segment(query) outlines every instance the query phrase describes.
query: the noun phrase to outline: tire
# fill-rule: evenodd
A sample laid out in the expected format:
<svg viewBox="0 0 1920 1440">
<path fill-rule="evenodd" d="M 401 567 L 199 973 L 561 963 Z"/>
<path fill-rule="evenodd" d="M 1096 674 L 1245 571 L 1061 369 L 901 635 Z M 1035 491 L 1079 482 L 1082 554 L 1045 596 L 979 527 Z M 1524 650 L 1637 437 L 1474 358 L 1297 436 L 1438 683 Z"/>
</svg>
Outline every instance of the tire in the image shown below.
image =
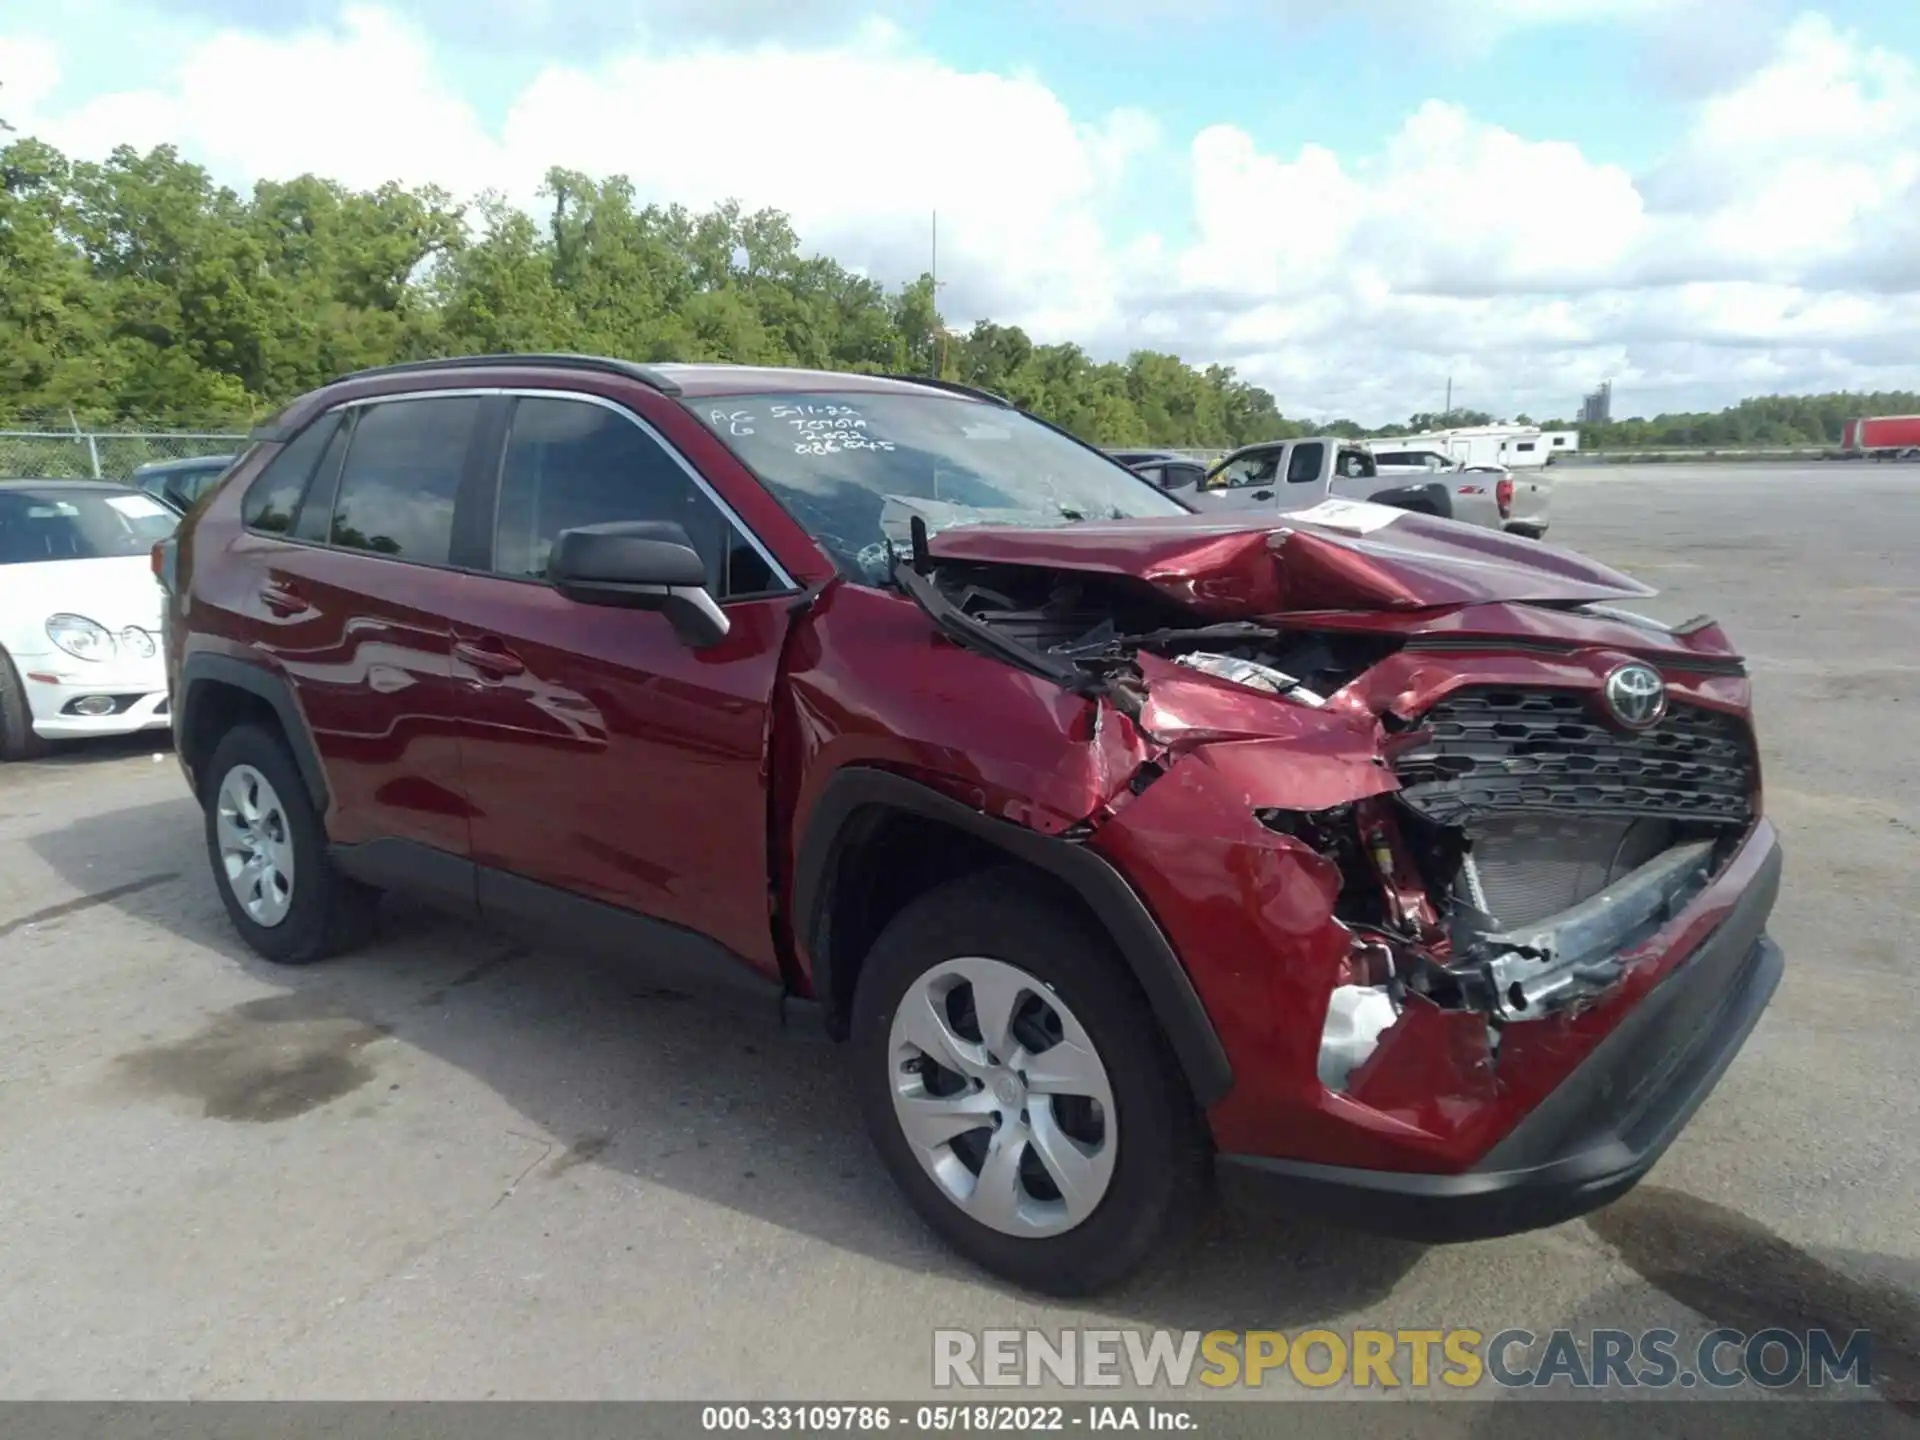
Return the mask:
<svg viewBox="0 0 1920 1440">
<path fill-rule="evenodd" d="M 327 858 L 325 829 L 293 759 L 279 736 L 252 724 L 231 728 L 219 741 L 206 768 L 202 799 L 208 855 L 215 885 L 234 925 L 249 946 L 265 959 L 288 966 L 315 963 L 363 943 L 371 936 L 378 893 L 336 872 Z M 228 872 L 229 845 L 239 840 L 272 857 L 271 879 L 231 880 Z M 255 817 L 243 814 L 247 795 L 251 795 Z M 255 899 L 251 909 L 240 893 L 243 888 Z"/>
<path fill-rule="evenodd" d="M 912 901 L 889 923 L 869 953 L 857 984 L 851 1030 L 857 1096 L 870 1134 L 893 1177 L 929 1226 L 968 1260 L 1027 1289 L 1059 1296 L 1086 1295 L 1110 1287 L 1147 1262 L 1170 1254 L 1209 1199 L 1210 1149 L 1204 1123 L 1144 995 L 1095 924 L 1022 871 L 998 868 L 952 881 Z M 914 1007 L 956 979 L 958 966 L 968 968 L 990 991 L 1014 974 L 1031 988 L 1013 1009 L 1027 1038 L 996 1060 L 1012 1060 L 1033 1083 L 1032 1096 L 1016 1086 L 1018 1109 L 1000 1089 L 1015 1071 L 1005 1067 L 964 1075 L 950 1050 L 930 1071 L 902 1034 L 938 1035 L 913 1025 Z M 963 1125 L 944 1111 L 963 1108 L 980 1114 L 986 1127 L 941 1146 L 910 1141 L 895 1096 L 912 1092 L 906 1104 L 942 1106 L 941 1126 Z M 1096 1058 L 1108 1099 L 1098 1113 L 1074 1095 L 1098 1095 L 1098 1083 L 1037 1079 L 1050 1054 L 1082 1053 L 1071 1041 L 1083 1041 Z M 954 1184 L 1007 1194 L 978 1180 L 990 1165 L 1023 1149 L 1043 1172 L 997 1170 L 1012 1183 L 1012 1212 L 956 1197 Z M 1056 1181 L 1043 1147 L 1056 1156 L 1065 1129 L 1076 1130 L 1075 1148 L 1096 1158 L 1080 1168 L 1079 1208 Z M 990 1051 L 983 1025 L 966 1012 L 979 987 L 961 978 L 955 985 L 963 1018 L 948 1027 L 971 1047 L 971 1060 Z M 1057 1072 L 1088 1071 L 1083 1060 L 1053 1062 Z M 934 1094 L 964 1083 L 979 1093 Z M 1044 1043 L 1048 1034 L 1060 1036 L 1061 1052 Z"/>
<path fill-rule="evenodd" d="M 1537 540 L 1542 540 L 1547 532 L 1547 526 L 1521 523 L 1507 526 L 1508 532 L 1522 538 Z"/>
<path fill-rule="evenodd" d="M 31 709 L 23 683 L 8 654 L 0 649 L 0 761 L 21 761 L 42 757 L 52 749 L 51 743 L 33 730 Z"/>
</svg>

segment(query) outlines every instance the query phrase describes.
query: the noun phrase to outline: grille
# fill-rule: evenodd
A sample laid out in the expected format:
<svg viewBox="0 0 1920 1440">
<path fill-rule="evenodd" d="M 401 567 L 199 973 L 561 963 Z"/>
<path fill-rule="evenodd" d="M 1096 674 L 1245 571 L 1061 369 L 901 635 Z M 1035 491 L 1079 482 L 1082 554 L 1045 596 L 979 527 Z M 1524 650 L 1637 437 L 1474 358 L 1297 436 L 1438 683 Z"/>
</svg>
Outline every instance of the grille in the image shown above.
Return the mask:
<svg viewBox="0 0 1920 1440">
<path fill-rule="evenodd" d="M 1429 710 L 1419 723 L 1427 733 L 1394 764 L 1406 804 L 1437 824 L 1462 825 L 1477 817 L 1523 813 L 1681 820 L 1740 826 L 1749 820 L 1757 769 L 1750 733 L 1739 718 L 1694 706 L 1675 703 L 1659 724 L 1644 732 L 1620 732 L 1591 711 L 1587 692 L 1474 688 L 1455 693 Z"/>
</svg>

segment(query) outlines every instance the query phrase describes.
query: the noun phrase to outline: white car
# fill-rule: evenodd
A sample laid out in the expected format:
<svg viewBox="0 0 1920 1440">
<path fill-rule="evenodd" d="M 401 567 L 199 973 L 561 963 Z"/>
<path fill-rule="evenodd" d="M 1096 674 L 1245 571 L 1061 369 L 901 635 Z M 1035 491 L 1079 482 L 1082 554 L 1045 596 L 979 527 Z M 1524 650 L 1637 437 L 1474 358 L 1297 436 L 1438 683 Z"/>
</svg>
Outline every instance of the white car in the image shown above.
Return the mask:
<svg viewBox="0 0 1920 1440">
<path fill-rule="evenodd" d="M 156 500 L 130 487 L 93 481 L 0 480 L 0 760 L 31 758 L 55 739 L 122 734 L 170 726 L 165 665 L 161 649 L 162 592 L 152 569 L 151 547 L 171 534 L 179 517 Z"/>
</svg>

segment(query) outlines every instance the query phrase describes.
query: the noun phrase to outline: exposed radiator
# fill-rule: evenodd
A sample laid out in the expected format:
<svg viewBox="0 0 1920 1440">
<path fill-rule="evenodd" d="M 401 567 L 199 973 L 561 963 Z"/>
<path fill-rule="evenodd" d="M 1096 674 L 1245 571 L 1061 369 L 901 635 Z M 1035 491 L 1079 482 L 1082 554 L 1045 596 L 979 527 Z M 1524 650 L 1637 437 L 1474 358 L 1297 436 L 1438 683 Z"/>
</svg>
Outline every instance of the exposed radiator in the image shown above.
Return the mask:
<svg viewBox="0 0 1920 1440">
<path fill-rule="evenodd" d="M 1472 859 L 1486 910 L 1505 928 L 1522 927 L 1575 905 L 1661 853 L 1673 841 L 1672 826 L 1665 821 L 1515 816 L 1479 821 L 1468 827 Z"/>
</svg>

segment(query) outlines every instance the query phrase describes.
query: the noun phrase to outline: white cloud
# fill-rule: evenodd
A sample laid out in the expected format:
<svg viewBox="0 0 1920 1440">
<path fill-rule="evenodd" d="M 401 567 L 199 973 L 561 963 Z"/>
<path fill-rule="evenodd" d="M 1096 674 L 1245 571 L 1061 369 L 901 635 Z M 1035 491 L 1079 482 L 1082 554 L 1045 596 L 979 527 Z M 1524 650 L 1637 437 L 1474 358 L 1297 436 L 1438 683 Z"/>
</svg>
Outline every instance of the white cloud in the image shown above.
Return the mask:
<svg viewBox="0 0 1920 1440">
<path fill-rule="evenodd" d="M 7 119 L 18 128 L 23 117 L 33 115 L 52 92 L 59 79 L 58 57 L 55 48 L 43 39 L 0 35 L 0 119 Z"/>
<path fill-rule="evenodd" d="M 0 113 L 77 154 L 171 141 L 233 183 L 313 169 L 365 187 L 392 178 L 531 199 L 547 165 L 631 176 L 641 197 L 703 205 L 728 198 L 786 209 L 808 243 L 894 282 L 925 268 L 931 211 L 940 212 L 940 266 L 949 316 L 990 315 L 1112 354 L 1138 344 L 1238 365 L 1296 413 L 1381 419 L 1436 405 L 1449 373 L 1466 402 L 1497 411 L 1564 414 L 1596 380 L 1611 375 L 1623 404 L 1648 410 L 1721 403 L 1756 389 L 1920 384 L 1908 349 L 1920 309 L 1920 66 L 1812 16 L 1779 33 L 1766 63 L 1703 98 L 1662 164 L 1639 178 L 1562 140 L 1533 140 L 1439 101 L 1417 106 L 1373 154 L 1342 156 L 1313 143 L 1278 155 L 1232 125 L 1177 138 L 1139 107 L 1079 116 L 1034 76 L 959 69 L 928 54 L 894 23 L 871 19 L 840 41 L 630 45 L 590 63 L 548 65 L 516 93 L 498 124 L 485 124 L 424 31 L 366 6 L 292 34 L 217 33 L 149 87 L 54 107 L 55 55 L 39 42 L 0 41 Z M 1638 0 L 1473 0 L 1487 24 L 1659 19 Z M 1186 192 L 1142 197 L 1143 177 L 1177 173 Z M 1156 233 L 1140 215 L 1183 220 Z"/>
<path fill-rule="evenodd" d="M 932 214 L 939 213 L 942 273 L 973 276 L 972 293 L 1001 307 L 1024 302 L 1060 328 L 1094 323 L 1112 283 L 1095 202 L 1156 133 L 1139 111 L 1123 110 L 1092 124 L 1079 124 L 1053 92 L 1032 78 L 955 70 L 920 52 L 890 23 L 874 21 L 845 46 L 807 51 L 779 47 L 626 57 L 595 69 L 555 69 L 543 74 L 515 103 L 504 127 L 507 170 L 523 176 L 548 163 L 632 175 L 643 197 L 707 204 L 731 197 L 786 210 L 810 244 L 897 276 L 916 273 L 928 264 Z"/>
<path fill-rule="evenodd" d="M 530 49 L 542 53 L 587 58 L 651 35 L 680 34 L 748 43 L 769 37 L 837 37 L 875 10 L 874 0 L 583 0 L 386 0 L 388 12 L 451 46 L 501 54 Z M 287 35 L 330 22 L 336 13 L 335 0 L 127 0 L 131 4 L 176 19 L 267 34 Z M 904 9 L 918 0 L 897 0 Z"/>
</svg>

